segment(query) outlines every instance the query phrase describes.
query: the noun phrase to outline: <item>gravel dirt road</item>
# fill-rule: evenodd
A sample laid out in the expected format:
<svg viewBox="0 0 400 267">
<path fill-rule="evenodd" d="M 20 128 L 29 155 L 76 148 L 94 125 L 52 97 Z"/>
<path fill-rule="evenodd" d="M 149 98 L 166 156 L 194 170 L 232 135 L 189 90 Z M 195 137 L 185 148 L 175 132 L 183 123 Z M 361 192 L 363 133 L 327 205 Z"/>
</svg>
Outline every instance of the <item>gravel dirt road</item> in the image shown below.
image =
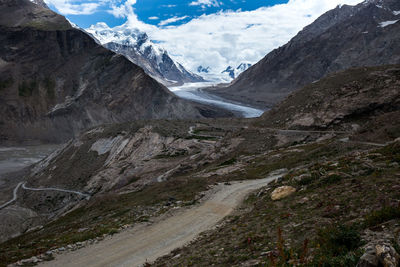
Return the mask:
<svg viewBox="0 0 400 267">
<path fill-rule="evenodd" d="M 38 265 L 40 266 L 83 266 L 87 267 L 92 266 L 141 266 L 147 262 L 151 262 L 175 249 L 183 246 L 194 239 L 201 233 L 212 228 L 222 219 L 233 211 L 243 200 L 250 192 L 267 185 L 270 182 L 280 177 L 282 175 L 276 175 L 264 179 L 239 182 L 234 182 L 230 185 L 219 185 L 210 190 L 202 203 L 192 208 L 179 210 L 175 211 L 150 225 L 140 225 L 114 235 L 100 242 L 78 250 L 61 254 L 56 256 L 55 260 Z"/>
</svg>

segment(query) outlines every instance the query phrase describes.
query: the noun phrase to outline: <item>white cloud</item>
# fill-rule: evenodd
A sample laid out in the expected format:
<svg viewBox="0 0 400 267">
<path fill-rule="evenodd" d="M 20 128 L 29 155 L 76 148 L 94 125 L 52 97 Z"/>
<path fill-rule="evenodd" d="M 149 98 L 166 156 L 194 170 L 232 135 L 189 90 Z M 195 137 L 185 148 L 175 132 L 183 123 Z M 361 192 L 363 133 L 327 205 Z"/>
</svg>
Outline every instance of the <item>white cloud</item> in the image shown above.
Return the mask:
<svg viewBox="0 0 400 267">
<path fill-rule="evenodd" d="M 214 72 L 222 72 L 228 65 L 236 66 L 243 62 L 256 63 L 270 51 L 286 43 L 304 27 L 314 21 L 318 16 L 340 4 L 357 4 L 363 0 L 291 0 L 286 4 L 278 5 L 245 12 L 222 12 L 210 15 L 204 15 L 192 20 L 186 24 L 164 28 L 153 27 L 146 29 L 151 39 L 162 41 L 164 47 L 172 57 L 194 72 L 199 65 L 211 67 Z"/>
<path fill-rule="evenodd" d="M 192 2 L 188 5 L 193 6 L 201 6 L 203 8 L 212 6 L 216 7 L 220 6 L 220 3 L 216 0 L 197 0 Z"/>
<path fill-rule="evenodd" d="M 133 6 L 135 3 L 136 5 L 136 0 L 127 0 L 124 4 L 118 5 L 114 3 L 111 4 L 111 10 L 109 10 L 109 13 L 113 14 L 115 17 L 120 18 L 124 18 L 129 16 L 133 14 L 134 13 Z"/>
<path fill-rule="evenodd" d="M 157 25 L 162 26 L 164 26 L 175 22 L 183 20 L 187 18 L 188 18 L 188 16 L 184 16 L 180 17 L 175 16 L 173 17 L 162 21 Z"/>
<path fill-rule="evenodd" d="M 50 5 L 55 6 L 60 13 L 64 15 L 86 15 L 95 13 L 97 11 L 98 7 L 102 5 L 102 1 L 92 2 L 88 2 L 82 3 L 82 1 L 66 0 L 45 0 L 46 3 Z"/>
<path fill-rule="evenodd" d="M 195 71 L 199 65 L 210 66 L 215 73 L 219 73 L 229 65 L 236 66 L 243 62 L 255 63 L 265 56 L 269 51 L 286 43 L 301 29 L 315 20 L 318 16 L 340 4 L 349 4 L 353 5 L 362 2 L 362 0 L 291 0 L 287 3 L 270 7 L 265 7 L 252 11 L 229 11 L 208 15 L 203 15 L 184 24 L 176 26 L 164 26 L 187 17 L 173 17 L 162 22 L 157 26 L 143 23 L 137 17 L 132 6 L 137 0 L 130 0 L 123 2 L 110 0 L 112 8 L 111 13 L 118 17 L 126 17 L 127 21 L 123 27 L 137 28 L 148 33 L 150 39 L 160 41 L 171 56 L 190 70 Z M 217 2 L 208 0 L 201 0 L 192 2 L 205 5 Z M 66 2 L 61 0 L 47 0 L 55 2 Z"/>
<path fill-rule="evenodd" d="M 156 16 L 152 16 L 147 19 L 152 20 L 157 20 L 160 18 Z"/>
</svg>

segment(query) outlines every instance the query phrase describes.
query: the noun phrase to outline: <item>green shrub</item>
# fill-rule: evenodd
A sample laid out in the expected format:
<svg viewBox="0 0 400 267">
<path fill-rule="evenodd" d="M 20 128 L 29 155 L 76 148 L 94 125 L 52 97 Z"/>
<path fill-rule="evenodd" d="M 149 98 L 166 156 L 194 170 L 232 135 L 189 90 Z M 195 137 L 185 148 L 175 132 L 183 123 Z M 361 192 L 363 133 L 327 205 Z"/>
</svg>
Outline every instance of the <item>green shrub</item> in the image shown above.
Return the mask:
<svg viewBox="0 0 400 267">
<path fill-rule="evenodd" d="M 321 250 L 325 255 L 340 256 L 346 255 L 350 252 L 358 248 L 362 245 L 361 238 L 359 231 L 353 226 L 348 226 L 340 225 L 338 226 L 333 226 L 325 228 L 319 231 L 317 241 L 321 248 Z"/>
<path fill-rule="evenodd" d="M 332 226 L 319 230 L 316 242 L 317 248 L 315 252 L 311 263 L 306 266 L 321 266 L 325 267 L 336 266 L 356 266 L 357 263 L 363 252 L 360 248 L 362 245 L 361 237 L 359 232 L 356 227 L 352 226 L 338 225 L 340 226 Z"/>
<path fill-rule="evenodd" d="M 328 175 L 321 180 L 321 184 L 325 184 L 329 185 L 330 184 L 334 184 L 340 182 L 342 178 L 340 175 L 336 174 L 332 174 Z"/>
<path fill-rule="evenodd" d="M 400 207 L 395 207 L 387 206 L 389 207 L 385 207 L 380 210 L 374 211 L 366 217 L 365 222 L 366 226 L 368 227 L 372 227 L 377 225 L 388 221 L 393 219 L 397 219 L 400 218 Z"/>
<path fill-rule="evenodd" d="M 377 151 L 377 152 L 382 154 L 399 163 L 400 163 L 400 142 L 396 142 L 386 146 L 383 148 Z"/>
<path fill-rule="evenodd" d="M 353 252 L 348 252 L 347 254 L 333 257 L 329 255 L 319 255 L 314 258 L 311 264 L 307 265 L 309 266 L 328 267 L 336 267 L 341 266 L 345 267 L 346 266 L 351 267 L 356 266 L 359 261 L 360 257 L 362 256 L 363 252 L 361 249 L 359 249 Z"/>
<path fill-rule="evenodd" d="M 33 81 L 29 82 L 24 81 L 20 84 L 18 88 L 19 96 L 25 97 L 29 97 L 32 96 L 34 89 L 35 91 L 38 87 L 38 84 L 36 80 L 31 80 Z"/>
</svg>

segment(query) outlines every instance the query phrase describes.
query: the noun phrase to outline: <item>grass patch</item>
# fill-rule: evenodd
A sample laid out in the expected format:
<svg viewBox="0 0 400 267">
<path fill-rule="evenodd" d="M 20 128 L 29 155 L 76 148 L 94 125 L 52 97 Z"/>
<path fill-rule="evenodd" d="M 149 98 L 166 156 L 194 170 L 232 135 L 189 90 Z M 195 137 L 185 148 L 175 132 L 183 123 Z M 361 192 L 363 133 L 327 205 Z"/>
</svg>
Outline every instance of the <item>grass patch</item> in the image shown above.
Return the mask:
<svg viewBox="0 0 400 267">
<path fill-rule="evenodd" d="M 362 245 L 361 238 L 359 231 L 356 227 L 343 225 L 336 226 L 330 226 L 326 228 L 319 230 L 317 239 L 318 245 L 321 249 L 321 253 L 325 255 L 330 255 L 334 257 L 344 255 L 359 248 Z"/>
<path fill-rule="evenodd" d="M 400 207 L 395 207 L 389 206 L 383 208 L 379 210 L 374 211 L 365 218 L 365 223 L 367 227 L 373 227 L 391 220 L 400 218 Z"/>
</svg>

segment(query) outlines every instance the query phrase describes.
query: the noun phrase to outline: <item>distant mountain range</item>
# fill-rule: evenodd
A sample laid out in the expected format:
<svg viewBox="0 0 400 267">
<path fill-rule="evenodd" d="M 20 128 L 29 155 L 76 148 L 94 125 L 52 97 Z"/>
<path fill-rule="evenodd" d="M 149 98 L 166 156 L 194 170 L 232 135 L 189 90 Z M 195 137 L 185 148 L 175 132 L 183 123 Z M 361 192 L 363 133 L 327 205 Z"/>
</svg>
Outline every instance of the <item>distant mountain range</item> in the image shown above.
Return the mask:
<svg viewBox="0 0 400 267">
<path fill-rule="evenodd" d="M 235 68 L 231 67 L 233 66 L 228 66 L 223 72 L 222 70 L 222 74 L 227 74 L 230 78 L 234 79 L 238 77 L 241 73 L 247 70 L 248 68 L 252 66 L 252 64 L 248 63 L 241 63 L 240 65 Z"/>
<path fill-rule="evenodd" d="M 208 67 L 204 67 L 200 65 L 197 69 L 197 72 L 200 73 L 208 73 L 212 70 L 211 69 L 208 65 Z"/>
<path fill-rule="evenodd" d="M 125 25 L 113 28 L 108 27 L 105 23 L 98 23 L 85 30 L 85 31 L 89 33 L 101 43 L 105 47 L 119 54 L 126 56 L 129 60 L 143 68 L 145 72 L 161 83 L 167 86 L 174 85 L 182 85 L 183 83 L 198 82 L 205 81 L 202 77 L 188 71 L 179 63 L 173 60 L 168 54 L 168 52 L 155 43 L 151 41 L 146 33 L 134 28 L 130 28 Z"/>
<path fill-rule="evenodd" d="M 237 78 L 228 87 L 209 88 L 209 92 L 234 100 L 243 102 L 263 108 L 273 106 L 293 91 L 307 84 L 318 80 L 330 73 L 358 66 L 370 66 L 400 63 L 400 0 L 367 0 L 355 6 L 341 5 L 319 17 L 316 21 L 302 30 L 287 44 L 271 52 L 259 62 L 250 68 Z"/>
<path fill-rule="evenodd" d="M 225 67 L 227 68 L 219 72 L 210 68 L 209 66 L 205 67 L 201 65 L 197 67 L 197 72 L 208 80 L 219 82 L 229 82 L 236 78 L 237 77 L 243 72 L 253 65 L 249 63 L 240 63 L 236 68 L 231 66 Z"/>
</svg>

